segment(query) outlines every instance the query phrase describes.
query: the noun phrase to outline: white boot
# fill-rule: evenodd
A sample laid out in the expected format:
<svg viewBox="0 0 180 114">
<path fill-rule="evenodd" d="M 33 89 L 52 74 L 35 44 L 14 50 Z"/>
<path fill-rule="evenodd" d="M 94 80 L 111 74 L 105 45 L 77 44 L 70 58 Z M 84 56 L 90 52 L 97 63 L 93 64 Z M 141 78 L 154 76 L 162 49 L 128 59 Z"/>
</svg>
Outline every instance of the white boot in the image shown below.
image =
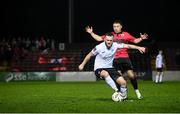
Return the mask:
<svg viewBox="0 0 180 114">
<path fill-rule="evenodd" d="M 138 99 L 143 99 L 143 97 L 139 91 L 138 89 L 136 90 L 135 91 L 136 95 Z"/>
</svg>

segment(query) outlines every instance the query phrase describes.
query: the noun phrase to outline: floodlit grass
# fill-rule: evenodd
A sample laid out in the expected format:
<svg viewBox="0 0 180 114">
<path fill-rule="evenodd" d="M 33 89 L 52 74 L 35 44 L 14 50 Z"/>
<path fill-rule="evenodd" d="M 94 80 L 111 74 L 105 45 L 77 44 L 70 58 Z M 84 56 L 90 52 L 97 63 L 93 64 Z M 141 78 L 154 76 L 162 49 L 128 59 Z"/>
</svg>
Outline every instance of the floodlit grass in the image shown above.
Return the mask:
<svg viewBox="0 0 180 114">
<path fill-rule="evenodd" d="M 156 84 L 150 81 L 139 81 L 139 88 L 145 98 L 142 100 L 137 100 L 133 89 L 130 83 L 128 81 L 128 96 L 129 100 L 122 102 L 114 102 L 110 99 L 113 92 L 105 83 L 103 80 L 99 82 L 58 82 L 60 83 L 52 82 L 20 82 L 0 83 L 0 113 L 6 112 L 11 113 L 9 112 L 18 113 L 22 112 L 35 113 L 43 112 L 54 113 L 87 113 L 85 112 L 92 113 L 123 113 L 127 112 L 140 113 L 146 112 L 151 113 L 174 113 L 180 112 L 180 82 L 165 82 L 161 84 Z"/>
</svg>

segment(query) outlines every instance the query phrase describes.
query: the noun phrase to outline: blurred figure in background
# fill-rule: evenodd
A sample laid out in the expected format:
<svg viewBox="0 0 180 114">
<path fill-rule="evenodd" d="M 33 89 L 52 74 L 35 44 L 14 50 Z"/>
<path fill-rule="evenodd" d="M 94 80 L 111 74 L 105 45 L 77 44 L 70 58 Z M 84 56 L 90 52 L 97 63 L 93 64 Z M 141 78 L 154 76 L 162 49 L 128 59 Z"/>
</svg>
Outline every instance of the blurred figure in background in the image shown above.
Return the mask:
<svg viewBox="0 0 180 114">
<path fill-rule="evenodd" d="M 163 51 L 161 50 L 159 50 L 159 52 L 157 56 L 156 57 L 156 61 L 155 62 L 157 73 L 155 77 L 155 83 L 161 83 L 162 82 L 163 74 L 163 69 L 164 65 L 163 60 Z"/>
</svg>

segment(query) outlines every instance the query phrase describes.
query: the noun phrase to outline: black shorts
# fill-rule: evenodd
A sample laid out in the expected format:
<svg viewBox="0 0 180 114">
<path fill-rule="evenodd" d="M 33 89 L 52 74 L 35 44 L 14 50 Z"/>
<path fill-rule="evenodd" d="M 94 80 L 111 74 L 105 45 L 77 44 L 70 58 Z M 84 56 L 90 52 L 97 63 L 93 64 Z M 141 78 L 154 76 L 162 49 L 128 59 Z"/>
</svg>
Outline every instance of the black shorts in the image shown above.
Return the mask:
<svg viewBox="0 0 180 114">
<path fill-rule="evenodd" d="M 120 70 L 121 70 L 122 73 L 126 72 L 128 70 L 133 70 L 133 67 L 131 62 L 129 58 L 115 58 L 113 61 L 113 65 L 115 69 Z"/>
<path fill-rule="evenodd" d="M 111 78 L 115 81 L 121 76 L 122 76 L 121 73 L 116 70 L 117 69 L 111 68 L 100 68 L 95 70 L 95 75 L 99 78 L 103 79 L 100 75 L 101 71 L 104 70 L 108 72 Z"/>
<path fill-rule="evenodd" d="M 157 72 L 162 72 L 163 70 L 163 68 L 156 68 Z"/>
</svg>

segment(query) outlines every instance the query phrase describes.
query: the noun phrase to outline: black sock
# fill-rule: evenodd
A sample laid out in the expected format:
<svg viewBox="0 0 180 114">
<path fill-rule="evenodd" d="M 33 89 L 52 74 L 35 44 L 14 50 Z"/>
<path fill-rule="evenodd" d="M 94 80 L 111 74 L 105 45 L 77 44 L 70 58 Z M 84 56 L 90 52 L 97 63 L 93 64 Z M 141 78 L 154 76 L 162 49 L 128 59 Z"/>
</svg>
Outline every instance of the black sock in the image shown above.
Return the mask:
<svg viewBox="0 0 180 114">
<path fill-rule="evenodd" d="M 116 83 L 116 85 L 118 89 L 119 92 L 120 90 L 120 85 Z"/>
<path fill-rule="evenodd" d="M 134 89 L 134 90 L 138 89 L 137 79 L 134 77 L 134 78 L 130 80 L 132 85 Z"/>
</svg>

